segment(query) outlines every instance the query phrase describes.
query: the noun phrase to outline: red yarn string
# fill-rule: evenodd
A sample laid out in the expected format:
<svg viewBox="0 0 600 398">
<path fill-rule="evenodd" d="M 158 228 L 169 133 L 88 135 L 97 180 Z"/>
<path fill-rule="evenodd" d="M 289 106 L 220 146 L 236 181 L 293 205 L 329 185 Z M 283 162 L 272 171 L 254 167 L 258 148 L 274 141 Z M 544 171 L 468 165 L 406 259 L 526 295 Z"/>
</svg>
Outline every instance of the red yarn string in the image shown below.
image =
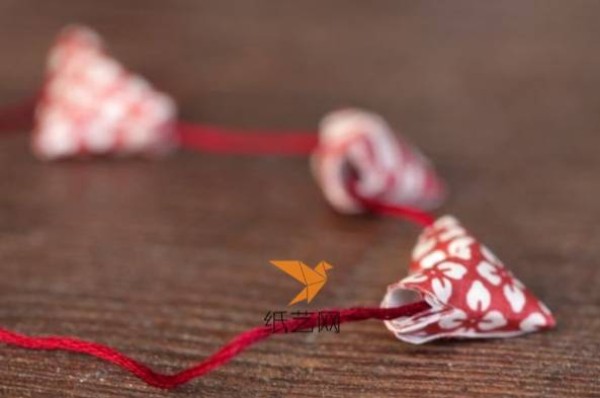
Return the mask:
<svg viewBox="0 0 600 398">
<path fill-rule="evenodd" d="M 179 140 L 183 148 L 211 152 L 231 154 L 244 154 L 259 155 L 264 154 L 287 155 L 308 155 L 317 147 L 318 141 L 317 133 L 301 132 L 285 132 L 281 133 L 264 131 L 229 130 L 216 126 L 178 122 L 177 129 Z"/>
<path fill-rule="evenodd" d="M 387 204 L 377 200 L 365 198 L 359 198 L 364 207 L 374 213 L 391 217 L 410 221 L 424 227 L 428 227 L 434 223 L 435 219 L 431 214 L 416 208 L 393 205 Z"/>
<path fill-rule="evenodd" d="M 358 182 L 359 175 L 355 173 L 351 175 L 351 176 L 347 186 L 348 191 L 353 198 L 360 202 L 364 208 L 376 214 L 410 221 L 420 226 L 425 227 L 432 225 L 435 221 L 434 216 L 429 213 L 417 208 L 411 207 L 388 204 L 378 199 L 368 198 L 360 195 L 356 187 Z"/>
<path fill-rule="evenodd" d="M 165 389 L 171 389 L 202 376 L 224 364 L 252 345 L 274 334 L 289 333 L 301 329 L 316 327 L 319 321 L 317 312 L 305 319 L 290 319 L 278 322 L 272 326 L 256 327 L 238 335 L 214 354 L 202 362 L 179 372 L 172 374 L 165 374 L 154 371 L 149 367 L 106 345 L 90 342 L 76 338 L 56 336 L 38 337 L 31 337 L 0 328 L 0 343 L 35 350 L 58 350 L 85 354 L 116 365 L 136 376 L 148 384 L 157 387 Z M 430 308 L 426 302 L 422 301 L 398 307 L 388 308 L 352 308 L 328 311 L 340 312 L 340 324 L 371 319 L 388 320 L 417 314 Z"/>
</svg>

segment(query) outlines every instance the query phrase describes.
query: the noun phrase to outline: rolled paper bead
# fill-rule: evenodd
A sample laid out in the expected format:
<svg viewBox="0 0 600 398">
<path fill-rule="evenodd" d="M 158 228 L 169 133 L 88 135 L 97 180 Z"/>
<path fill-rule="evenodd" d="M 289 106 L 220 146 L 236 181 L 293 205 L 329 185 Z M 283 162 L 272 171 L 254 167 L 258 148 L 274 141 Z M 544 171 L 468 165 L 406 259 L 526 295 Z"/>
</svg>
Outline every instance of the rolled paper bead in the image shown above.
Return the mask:
<svg viewBox="0 0 600 398">
<path fill-rule="evenodd" d="M 103 42 L 97 33 L 86 27 L 72 26 L 64 29 L 58 37 L 50 52 L 44 85 L 36 110 L 32 144 L 35 154 L 42 159 L 55 159 L 88 154 L 97 155 L 117 154 L 121 155 L 140 154 L 154 155 L 166 152 L 175 147 L 176 142 L 174 125 L 176 114 L 174 102 L 166 95 L 157 91 L 144 79 L 128 71 L 117 61 L 106 53 Z"/>
<path fill-rule="evenodd" d="M 445 196 L 444 184 L 436 174 L 430 162 L 421 154 L 419 150 L 400 137 L 395 136 L 388 124 L 379 115 L 359 109 L 345 109 L 327 114 L 320 123 L 319 144 L 312 157 L 312 167 L 313 173 L 327 200 L 338 211 L 344 213 L 359 213 L 365 210 L 357 196 L 380 201 L 390 205 L 408 206 L 426 210 L 433 208 L 441 204 Z"/>
</svg>

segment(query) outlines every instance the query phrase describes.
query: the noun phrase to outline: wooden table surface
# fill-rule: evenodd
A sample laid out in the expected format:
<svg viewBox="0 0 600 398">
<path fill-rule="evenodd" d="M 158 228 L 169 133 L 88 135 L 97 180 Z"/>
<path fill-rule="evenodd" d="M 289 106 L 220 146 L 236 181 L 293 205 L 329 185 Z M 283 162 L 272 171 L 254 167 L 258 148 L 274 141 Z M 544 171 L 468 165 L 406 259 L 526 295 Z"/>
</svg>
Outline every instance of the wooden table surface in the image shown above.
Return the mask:
<svg viewBox="0 0 600 398">
<path fill-rule="evenodd" d="M 339 106 L 358 105 L 378 111 L 434 159 L 452 194 L 439 213 L 452 213 L 489 245 L 555 313 L 559 326 L 551 332 L 507 340 L 450 342 L 413 346 L 395 340 L 379 321 L 342 326 L 341 334 L 321 333 L 280 335 L 254 347 L 215 372 L 169 393 L 150 387 L 115 367 L 81 355 L 28 351 L 0 346 L 0 397 L 202 397 L 225 396 L 567 397 L 600 396 L 600 211 L 600 131 L 600 1 L 560 1 L 441 2 L 429 1 L 157 1 L 61 1 L 1 0 L 0 5 L 0 99 L 3 104 L 29 96 L 40 84 L 46 51 L 58 29 L 70 22 L 82 22 L 95 28 L 109 41 L 113 54 L 177 99 L 183 119 L 247 127 L 314 129 L 322 114 Z M 142 160 L 42 163 L 31 157 L 25 132 L 3 136 L 0 147 L 0 325 L 30 334 L 69 334 L 111 345 L 163 371 L 175 371 L 201 360 L 239 332 L 262 323 L 267 310 L 283 310 L 298 286 L 267 264 L 271 258 L 296 258 L 312 264 L 324 259 L 335 265 L 330 282 L 309 308 L 378 304 L 387 285 L 403 277 L 418 230 L 410 225 L 392 221 L 337 215 L 327 207 L 310 175 L 306 159 L 233 157 L 180 153 L 157 163 Z"/>
</svg>

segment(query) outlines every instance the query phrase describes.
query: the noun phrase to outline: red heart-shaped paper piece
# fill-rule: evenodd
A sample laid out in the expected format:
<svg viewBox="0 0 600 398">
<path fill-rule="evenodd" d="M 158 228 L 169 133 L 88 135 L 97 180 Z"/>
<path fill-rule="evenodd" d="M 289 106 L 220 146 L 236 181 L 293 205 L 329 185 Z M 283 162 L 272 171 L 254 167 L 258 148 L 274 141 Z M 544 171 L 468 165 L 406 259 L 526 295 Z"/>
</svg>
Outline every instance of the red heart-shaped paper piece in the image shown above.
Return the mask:
<svg viewBox="0 0 600 398">
<path fill-rule="evenodd" d="M 390 287 L 382 303 L 382 307 L 390 307 L 424 299 L 430 304 L 431 308 L 414 316 L 386 321 L 386 326 L 401 340 L 417 344 L 441 338 L 456 337 L 484 338 L 499 337 L 509 337 L 554 327 L 555 321 L 549 309 L 528 289 L 520 282 L 490 250 L 480 243 L 451 216 L 446 216 L 439 219 L 422 233 L 414 250 L 408 276 Z"/>
<path fill-rule="evenodd" d="M 35 153 L 44 160 L 88 154 L 131 154 L 136 153 L 153 154 L 162 153 L 174 147 L 175 141 L 174 130 L 175 106 L 170 98 L 152 88 L 144 79 L 131 73 L 106 53 L 100 37 L 88 28 L 75 26 L 64 29 L 51 50 L 46 75 L 46 79 L 37 110 L 32 144 Z"/>
</svg>

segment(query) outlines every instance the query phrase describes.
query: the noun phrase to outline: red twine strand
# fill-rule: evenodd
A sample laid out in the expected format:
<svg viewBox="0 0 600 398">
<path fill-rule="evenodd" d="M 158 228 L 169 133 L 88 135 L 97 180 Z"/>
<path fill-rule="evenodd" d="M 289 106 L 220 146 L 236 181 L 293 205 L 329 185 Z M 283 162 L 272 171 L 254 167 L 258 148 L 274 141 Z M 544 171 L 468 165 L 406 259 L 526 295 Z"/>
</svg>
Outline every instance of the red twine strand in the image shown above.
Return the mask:
<svg viewBox="0 0 600 398">
<path fill-rule="evenodd" d="M 180 143 L 184 148 L 209 152 L 232 154 L 244 154 L 259 155 L 263 154 L 282 155 L 306 155 L 311 153 L 316 147 L 318 143 L 318 138 L 316 134 L 303 132 L 288 132 L 284 133 L 255 131 L 236 131 L 215 126 L 184 123 L 180 122 L 176 125 Z"/>
<path fill-rule="evenodd" d="M 145 365 L 108 346 L 69 337 L 52 336 L 44 337 L 31 337 L 0 328 L 0 342 L 9 345 L 36 350 L 58 350 L 85 354 L 116 365 L 136 376 L 148 384 L 162 389 L 171 389 L 202 376 L 224 364 L 252 345 L 274 334 L 293 332 L 301 328 L 309 328 L 318 326 L 318 315 L 314 313 L 307 319 L 288 319 L 271 326 L 257 327 L 249 330 L 238 335 L 214 354 L 198 364 L 174 374 L 165 374 L 157 372 Z M 398 307 L 388 308 L 352 308 L 339 310 L 340 318 L 340 324 L 370 319 L 387 320 L 414 315 L 430 308 L 426 302 L 422 301 Z"/>
<path fill-rule="evenodd" d="M 381 215 L 388 216 L 400 219 L 408 220 L 424 227 L 427 227 L 433 224 L 435 220 L 433 216 L 429 213 L 416 208 L 406 207 L 394 205 L 386 204 L 377 200 L 364 198 L 359 198 L 364 207 L 374 213 Z"/>
<path fill-rule="evenodd" d="M 403 220 L 407 220 L 426 228 L 435 222 L 435 218 L 429 213 L 417 208 L 388 204 L 381 201 L 381 200 L 364 197 L 359 195 L 356 188 L 358 176 L 354 175 L 348 184 L 348 190 L 353 197 L 362 204 L 363 207 L 373 213 L 384 216 L 387 216 Z"/>
</svg>

